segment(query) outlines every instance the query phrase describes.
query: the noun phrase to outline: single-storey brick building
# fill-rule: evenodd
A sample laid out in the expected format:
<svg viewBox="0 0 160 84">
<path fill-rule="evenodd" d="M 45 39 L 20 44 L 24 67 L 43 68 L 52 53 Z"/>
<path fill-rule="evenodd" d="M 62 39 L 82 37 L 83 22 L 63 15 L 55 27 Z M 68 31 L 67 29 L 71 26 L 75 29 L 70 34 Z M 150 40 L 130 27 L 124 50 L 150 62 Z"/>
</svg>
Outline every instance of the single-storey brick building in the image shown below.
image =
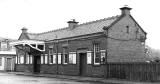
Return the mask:
<svg viewBox="0 0 160 84">
<path fill-rule="evenodd" d="M 130 13 L 131 8 L 127 7 L 123 7 L 119 9 L 121 10 L 121 15 L 111 17 L 90 22 L 79 24 L 74 20 L 68 22 L 69 26 L 65 28 L 60 29 L 42 33 L 28 33 L 26 28 L 23 28 L 20 36 L 18 41 L 13 43 L 16 47 L 17 51 L 16 66 L 16 71 L 34 72 L 39 73 L 50 73 L 55 74 L 72 75 L 95 76 L 103 77 L 108 73 L 105 64 L 109 63 L 140 62 L 145 62 L 146 60 L 145 51 L 145 47 L 146 33 L 135 20 Z"/>
</svg>

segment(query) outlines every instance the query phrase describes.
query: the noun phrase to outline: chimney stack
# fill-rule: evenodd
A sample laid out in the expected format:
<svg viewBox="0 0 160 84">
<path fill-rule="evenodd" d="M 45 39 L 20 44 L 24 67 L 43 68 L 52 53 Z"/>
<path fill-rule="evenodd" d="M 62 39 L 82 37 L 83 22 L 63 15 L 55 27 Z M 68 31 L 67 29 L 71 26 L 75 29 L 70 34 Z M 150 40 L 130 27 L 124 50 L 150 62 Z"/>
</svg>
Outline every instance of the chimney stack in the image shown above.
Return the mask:
<svg viewBox="0 0 160 84">
<path fill-rule="evenodd" d="M 130 15 L 130 10 L 133 8 L 128 7 L 128 5 L 123 6 L 125 7 L 120 8 L 122 15 Z"/>
<path fill-rule="evenodd" d="M 24 27 L 20 30 L 22 30 L 22 33 L 27 33 L 27 31 L 28 29 Z"/>
<path fill-rule="evenodd" d="M 69 28 L 73 29 L 74 28 L 78 25 L 79 22 L 76 22 L 75 19 L 71 19 L 73 20 L 71 21 L 66 22 L 68 23 Z"/>
</svg>

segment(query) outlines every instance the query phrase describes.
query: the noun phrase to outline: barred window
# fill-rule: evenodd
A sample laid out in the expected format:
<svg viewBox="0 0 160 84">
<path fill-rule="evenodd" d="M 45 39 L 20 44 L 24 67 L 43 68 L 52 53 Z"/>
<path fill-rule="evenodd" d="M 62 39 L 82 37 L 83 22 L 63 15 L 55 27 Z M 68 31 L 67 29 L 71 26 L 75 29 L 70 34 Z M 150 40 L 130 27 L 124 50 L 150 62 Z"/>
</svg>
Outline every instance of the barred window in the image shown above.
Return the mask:
<svg viewBox="0 0 160 84">
<path fill-rule="evenodd" d="M 100 44 L 98 43 L 96 43 L 93 45 L 94 49 L 94 64 L 100 64 Z"/>
</svg>

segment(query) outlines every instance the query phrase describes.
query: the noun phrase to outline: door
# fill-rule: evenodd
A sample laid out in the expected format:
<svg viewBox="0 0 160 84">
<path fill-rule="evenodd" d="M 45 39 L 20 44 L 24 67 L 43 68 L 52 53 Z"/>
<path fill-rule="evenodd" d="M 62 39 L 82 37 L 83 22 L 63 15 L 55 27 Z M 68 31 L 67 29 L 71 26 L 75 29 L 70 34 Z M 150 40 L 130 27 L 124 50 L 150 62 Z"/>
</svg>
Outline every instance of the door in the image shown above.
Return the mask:
<svg viewBox="0 0 160 84">
<path fill-rule="evenodd" d="M 34 72 L 36 73 L 39 73 L 40 71 L 40 56 L 34 56 L 34 66 L 33 64 L 34 68 Z"/>
<path fill-rule="evenodd" d="M 79 53 L 80 61 L 80 75 L 85 76 L 86 74 L 86 70 L 87 66 L 86 68 L 87 64 L 87 54 L 85 53 Z"/>
<path fill-rule="evenodd" d="M 7 58 L 7 62 L 6 69 L 7 71 L 11 71 L 12 69 L 12 58 Z"/>
</svg>

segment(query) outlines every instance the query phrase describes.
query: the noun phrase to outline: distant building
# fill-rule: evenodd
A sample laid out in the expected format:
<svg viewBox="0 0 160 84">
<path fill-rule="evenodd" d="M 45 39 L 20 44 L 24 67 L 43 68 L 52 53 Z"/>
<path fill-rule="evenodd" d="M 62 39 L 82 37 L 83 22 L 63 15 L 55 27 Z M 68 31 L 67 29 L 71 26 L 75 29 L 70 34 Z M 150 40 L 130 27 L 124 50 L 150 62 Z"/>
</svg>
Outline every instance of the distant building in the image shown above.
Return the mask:
<svg viewBox="0 0 160 84">
<path fill-rule="evenodd" d="M 10 45 L 10 42 L 15 41 L 10 39 L 4 38 L 0 38 L 0 70 L 5 71 L 13 71 L 15 66 L 15 63 L 16 53 L 15 49 L 13 45 Z"/>
<path fill-rule="evenodd" d="M 147 34 L 135 20 L 130 13 L 131 8 L 127 7 L 123 7 L 119 9 L 123 12 L 120 15 L 107 18 L 81 24 L 79 24 L 74 20 L 68 22 L 68 27 L 60 29 L 42 33 L 35 34 L 31 33 L 28 33 L 26 28 L 23 28 L 20 36 L 19 41 L 12 43 L 16 46 L 17 52 L 16 71 L 34 72 L 39 73 L 48 73 L 59 74 L 72 75 L 95 76 L 104 76 L 107 72 L 105 64 L 109 63 L 140 62 L 145 62 L 145 46 L 146 34 Z"/>
</svg>

